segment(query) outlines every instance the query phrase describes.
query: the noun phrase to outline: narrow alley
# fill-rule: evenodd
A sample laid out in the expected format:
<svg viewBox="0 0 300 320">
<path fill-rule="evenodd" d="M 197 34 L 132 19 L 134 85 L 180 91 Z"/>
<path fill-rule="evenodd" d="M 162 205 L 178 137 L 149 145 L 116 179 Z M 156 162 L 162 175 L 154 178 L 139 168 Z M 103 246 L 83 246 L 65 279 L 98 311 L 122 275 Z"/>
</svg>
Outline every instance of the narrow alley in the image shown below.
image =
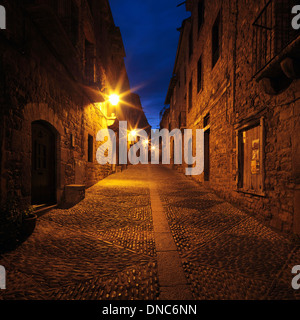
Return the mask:
<svg viewBox="0 0 300 320">
<path fill-rule="evenodd" d="M 263 225 L 253 217 L 219 198 L 212 192 L 193 180 L 165 166 L 147 165 L 130 166 L 127 170 L 110 176 L 88 189 L 84 200 L 70 209 L 55 209 L 39 217 L 34 233 L 14 251 L 1 254 L 0 262 L 7 270 L 7 289 L 0 292 L 0 300 L 15 299 L 96 300 L 113 300 L 234 299 L 300 299 L 299 293 L 291 287 L 292 274 L 291 269 L 300 259 L 300 248 L 285 236 L 278 233 Z"/>
</svg>

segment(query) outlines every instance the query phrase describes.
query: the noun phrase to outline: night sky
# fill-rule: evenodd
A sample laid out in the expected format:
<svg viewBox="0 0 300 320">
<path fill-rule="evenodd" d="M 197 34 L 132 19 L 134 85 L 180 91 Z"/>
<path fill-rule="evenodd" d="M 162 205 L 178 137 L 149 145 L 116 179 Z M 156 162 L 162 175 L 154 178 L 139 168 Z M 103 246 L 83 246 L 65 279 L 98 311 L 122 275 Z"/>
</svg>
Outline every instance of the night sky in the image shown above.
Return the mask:
<svg viewBox="0 0 300 320">
<path fill-rule="evenodd" d="M 153 129 L 159 127 L 159 112 L 163 108 L 170 79 L 171 79 L 179 37 L 179 33 L 176 29 L 180 27 L 183 20 L 191 14 L 185 10 L 185 5 L 175 7 L 184 0 L 162 0 L 158 1 L 152 0 L 110 0 L 111 9 L 114 19 L 116 25 L 120 27 L 126 53 L 125 61 L 131 87 L 134 91 L 140 95 L 142 105 L 148 120 Z"/>
</svg>

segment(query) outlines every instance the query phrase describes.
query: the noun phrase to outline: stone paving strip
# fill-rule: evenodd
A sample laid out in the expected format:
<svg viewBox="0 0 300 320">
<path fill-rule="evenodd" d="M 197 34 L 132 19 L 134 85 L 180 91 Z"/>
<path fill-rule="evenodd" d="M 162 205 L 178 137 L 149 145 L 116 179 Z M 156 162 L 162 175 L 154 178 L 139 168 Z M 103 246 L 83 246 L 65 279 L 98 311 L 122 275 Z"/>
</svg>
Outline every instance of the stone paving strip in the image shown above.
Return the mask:
<svg viewBox="0 0 300 320">
<path fill-rule="evenodd" d="M 158 269 L 158 277 L 160 285 L 160 299 L 165 300 L 189 300 L 194 298 L 191 292 L 184 273 L 181 261 L 178 254 L 176 245 L 170 230 L 169 225 L 164 212 L 156 186 L 155 180 L 151 175 L 151 181 L 149 181 L 150 187 L 150 194 L 154 231 L 154 235 L 156 246 Z M 149 176 L 150 178 L 150 169 L 148 169 Z"/>
</svg>

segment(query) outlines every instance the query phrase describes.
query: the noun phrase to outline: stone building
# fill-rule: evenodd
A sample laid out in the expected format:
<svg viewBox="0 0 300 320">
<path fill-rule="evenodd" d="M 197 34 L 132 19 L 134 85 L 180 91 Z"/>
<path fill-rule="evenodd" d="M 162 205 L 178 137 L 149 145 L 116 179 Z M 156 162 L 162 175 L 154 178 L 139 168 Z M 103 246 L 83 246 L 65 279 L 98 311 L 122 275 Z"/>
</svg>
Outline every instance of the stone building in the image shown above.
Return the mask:
<svg viewBox="0 0 300 320">
<path fill-rule="evenodd" d="M 170 108 L 164 108 L 161 113 L 161 117 L 160 126 L 161 129 L 169 129 L 170 123 L 169 118 L 170 120 Z"/>
<path fill-rule="evenodd" d="M 100 144 L 96 139 L 97 132 L 101 129 L 111 127 L 119 120 L 127 120 L 132 128 L 141 123 L 145 126 L 149 126 L 138 97 L 131 93 L 124 62 L 125 52 L 119 28 L 115 26 L 108 0 L 14 0 L 16 1 L 1 1 L 6 10 L 7 29 L 0 31 L 0 87 L 1 121 L 0 126 L 1 180 L 0 189 L 2 203 L 12 194 L 19 197 L 25 204 L 41 205 L 63 203 L 69 191 L 73 194 L 92 185 L 109 174 L 115 169 L 110 165 L 99 165 L 96 160 L 96 151 Z M 110 104 L 108 97 L 113 93 L 118 93 L 122 100 L 116 108 Z"/>
<path fill-rule="evenodd" d="M 206 184 L 224 198 L 240 205 L 279 230 L 292 233 L 300 234 L 299 190 L 300 172 L 299 137 L 300 121 L 300 84 L 299 80 L 300 44 L 299 30 L 293 30 L 291 22 L 294 17 L 291 13 L 296 1 L 290 0 L 222 0 L 186 0 L 186 9 L 191 12 L 191 17 L 183 21 L 180 31 L 180 36 L 173 73 L 165 103 L 170 105 L 170 128 L 204 129 L 204 173 L 194 178 Z"/>
</svg>

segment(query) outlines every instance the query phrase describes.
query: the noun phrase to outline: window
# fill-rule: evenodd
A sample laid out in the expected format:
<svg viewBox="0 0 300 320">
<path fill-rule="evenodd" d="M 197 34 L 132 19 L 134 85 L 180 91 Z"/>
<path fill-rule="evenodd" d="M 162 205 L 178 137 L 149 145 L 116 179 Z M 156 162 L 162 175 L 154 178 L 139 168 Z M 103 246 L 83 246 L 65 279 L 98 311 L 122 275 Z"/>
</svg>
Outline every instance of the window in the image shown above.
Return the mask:
<svg viewBox="0 0 300 320">
<path fill-rule="evenodd" d="M 89 135 L 88 136 L 88 162 L 93 162 L 93 136 Z"/>
<path fill-rule="evenodd" d="M 209 113 L 204 117 L 203 122 L 203 126 L 204 128 L 208 126 L 210 123 L 210 114 Z"/>
<path fill-rule="evenodd" d="M 221 43 L 222 39 L 221 28 L 221 13 L 220 11 L 217 17 L 213 26 L 212 33 L 212 67 L 214 67 L 218 60 L 220 56 L 221 52 Z"/>
<path fill-rule="evenodd" d="M 276 1 L 267 1 L 267 4 L 263 7 L 262 11 L 258 12 L 257 17 L 253 24 L 253 58 L 254 75 L 262 69 L 264 68 L 293 41 L 299 36 L 299 31 L 291 27 L 291 23 L 292 19 L 291 10 L 299 1 L 295 0 L 280 0 Z M 277 69 L 278 65 L 274 68 Z"/>
<path fill-rule="evenodd" d="M 263 175 L 264 169 L 264 158 L 263 151 L 264 153 L 263 128 L 263 119 L 261 119 L 260 122 L 252 123 L 246 126 L 239 130 L 237 134 L 238 152 L 238 189 L 243 192 L 256 194 L 263 195 L 264 187 L 264 179 Z"/>
<path fill-rule="evenodd" d="M 191 23 L 191 27 L 189 37 L 189 57 L 190 59 L 193 53 L 193 26 Z"/>
<path fill-rule="evenodd" d="M 198 61 L 197 70 L 197 91 L 200 92 L 202 90 L 203 86 L 203 75 L 202 60 L 202 56 L 201 56 Z"/>
<path fill-rule="evenodd" d="M 199 32 L 203 24 L 204 20 L 204 0 L 200 0 L 198 3 L 198 32 Z"/>
<path fill-rule="evenodd" d="M 189 94 L 188 107 L 189 111 L 192 107 L 192 87 L 193 85 L 192 80 L 192 76 L 189 84 Z"/>
<path fill-rule="evenodd" d="M 181 111 L 179 114 L 179 119 L 178 117 L 179 124 L 179 128 L 181 129 L 185 127 L 186 127 L 186 113 L 185 111 Z"/>
</svg>

